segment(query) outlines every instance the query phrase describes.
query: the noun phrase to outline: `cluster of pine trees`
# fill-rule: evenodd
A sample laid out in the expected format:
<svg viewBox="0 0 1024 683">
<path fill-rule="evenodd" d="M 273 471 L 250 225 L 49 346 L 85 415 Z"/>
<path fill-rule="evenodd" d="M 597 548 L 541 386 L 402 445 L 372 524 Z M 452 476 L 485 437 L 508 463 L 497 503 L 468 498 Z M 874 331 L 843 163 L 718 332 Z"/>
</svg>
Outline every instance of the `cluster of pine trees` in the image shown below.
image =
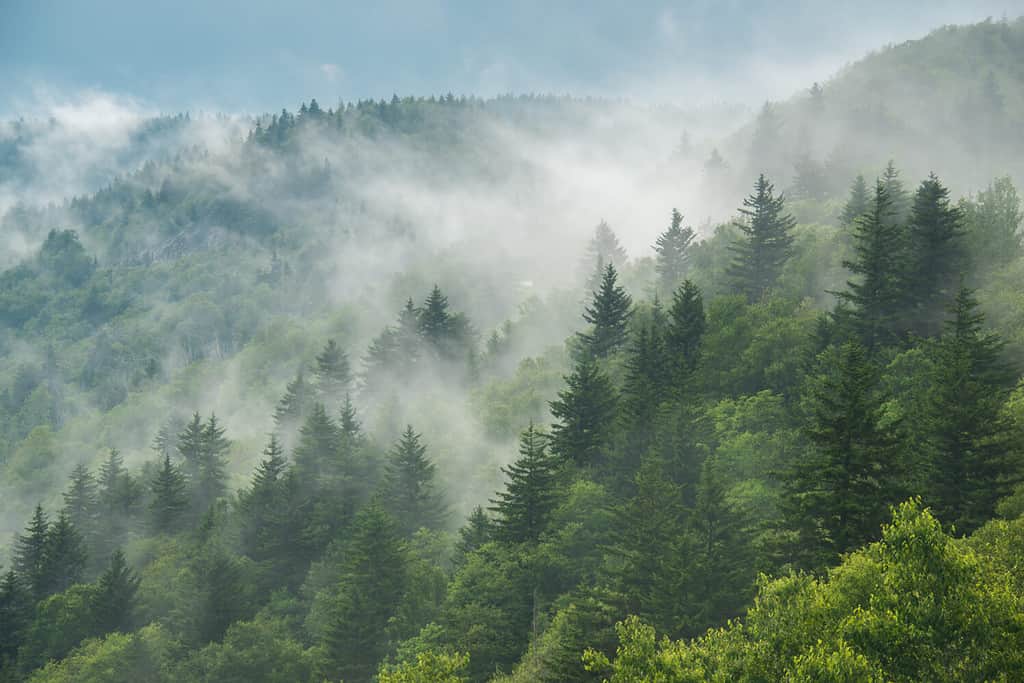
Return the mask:
<svg viewBox="0 0 1024 683">
<path fill-rule="evenodd" d="M 646 629 L 690 639 L 744 614 L 756 592 L 759 572 L 822 576 L 848 554 L 879 539 L 894 506 L 915 495 L 935 514 L 930 523 L 909 507 L 902 515 L 936 543 L 981 529 L 1021 482 L 1021 425 L 1009 412 L 1017 376 L 968 285 L 980 278 L 964 211 L 934 175 L 908 193 L 891 163 L 870 191 L 858 177 L 841 217 L 850 280 L 829 310 L 810 315 L 780 297 L 780 281 L 797 247 L 785 198 L 762 173 L 739 211 L 727 270 L 728 292 L 708 301 L 690 276 L 701 245 L 677 210 L 656 243 L 650 296 L 637 302 L 619 280 L 628 260 L 608 225 L 600 224 L 588 255 L 592 286 L 579 331 L 567 344 L 571 365 L 562 389 L 549 401 L 550 423 L 524 425 L 517 458 L 501 470 L 506 484 L 469 516 L 453 539 L 451 505 L 461 492 L 443 490 L 426 440 L 410 425 L 390 447 L 363 429 L 357 408 L 423 368 L 447 368 L 456 382 L 473 380 L 477 334 L 436 285 L 419 307 L 410 298 L 395 323 L 373 340 L 358 378 L 345 351 L 333 340 L 290 382 L 274 413 L 274 430 L 247 487 L 229 492 L 227 429 L 214 415 L 169 420 L 154 439 L 155 460 L 138 472 L 129 472 L 115 449 L 96 474 L 77 467 L 54 520 L 40 506 L 14 544 L 14 560 L 0 585 L 0 670 L 5 680 L 96 680 L 103 665 L 125 680 L 432 680 L 589 681 L 612 666 L 628 681 L 630 663 L 611 660 L 618 639 L 655 657 Z M 801 316 L 797 335 L 775 335 L 771 328 Z M 1016 230 L 1004 236 L 1006 249 L 1021 250 Z M 756 375 L 735 376 L 743 364 L 755 366 Z"/>
</svg>

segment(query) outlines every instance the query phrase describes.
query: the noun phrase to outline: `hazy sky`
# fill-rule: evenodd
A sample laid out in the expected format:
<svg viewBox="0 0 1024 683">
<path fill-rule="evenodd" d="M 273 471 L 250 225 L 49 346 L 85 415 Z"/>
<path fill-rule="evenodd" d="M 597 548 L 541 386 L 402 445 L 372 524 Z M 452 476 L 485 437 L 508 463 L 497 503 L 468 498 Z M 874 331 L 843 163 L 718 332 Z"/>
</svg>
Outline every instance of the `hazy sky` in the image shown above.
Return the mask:
<svg viewBox="0 0 1024 683">
<path fill-rule="evenodd" d="M 0 116 L 15 113 L 35 102 L 89 89 L 117 93 L 166 111 L 189 109 L 271 111 L 314 96 L 327 106 L 343 98 L 438 93 L 566 92 L 692 103 L 738 100 L 753 103 L 768 97 L 783 97 L 879 45 L 915 38 L 940 25 L 1024 14 L 1024 0 L 932 0 L 928 1 L 866 0 L 828 3 L 809 0 L 696 0 L 689 2 L 515 0 L 511 2 L 428 0 L 420 2 L 316 2 L 309 0 L 0 0 Z"/>
</svg>

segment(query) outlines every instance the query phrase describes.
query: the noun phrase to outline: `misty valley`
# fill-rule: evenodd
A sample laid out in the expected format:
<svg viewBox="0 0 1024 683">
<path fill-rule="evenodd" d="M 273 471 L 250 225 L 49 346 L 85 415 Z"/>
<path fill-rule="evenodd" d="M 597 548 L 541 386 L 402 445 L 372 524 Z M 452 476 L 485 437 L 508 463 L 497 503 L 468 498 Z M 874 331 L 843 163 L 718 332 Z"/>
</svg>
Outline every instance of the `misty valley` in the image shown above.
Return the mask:
<svg viewBox="0 0 1024 683">
<path fill-rule="evenodd" d="M 380 682 L 1016 681 L 1024 679 L 1024 211 L 1024 18 L 945 26 L 911 41 L 880 46 L 825 79 L 763 104 L 651 104 L 623 98 L 541 94 L 400 96 L 300 103 L 272 114 L 154 113 L 98 91 L 43 116 L 14 116 L 0 127 L 0 682 Z"/>
</svg>

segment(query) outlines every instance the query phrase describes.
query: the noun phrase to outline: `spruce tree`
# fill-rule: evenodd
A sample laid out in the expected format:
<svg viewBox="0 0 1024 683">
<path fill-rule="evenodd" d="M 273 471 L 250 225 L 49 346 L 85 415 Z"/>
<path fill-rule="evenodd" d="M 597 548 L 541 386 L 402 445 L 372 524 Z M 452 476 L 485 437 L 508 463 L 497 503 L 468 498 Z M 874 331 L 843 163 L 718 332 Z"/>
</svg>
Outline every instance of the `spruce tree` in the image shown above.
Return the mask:
<svg viewBox="0 0 1024 683">
<path fill-rule="evenodd" d="M 656 270 L 658 274 L 659 291 L 666 295 L 674 291 L 685 276 L 689 260 L 689 248 L 695 237 L 693 229 L 688 226 L 684 228 L 682 224 L 683 217 L 677 210 L 673 208 L 670 227 L 658 236 L 655 246 L 656 256 Z"/>
<path fill-rule="evenodd" d="M 355 518 L 345 554 L 345 564 L 333 613 L 323 643 L 327 664 L 327 674 L 335 679 L 350 681 L 369 681 L 392 648 L 393 638 L 391 623 L 407 589 L 408 581 L 407 559 L 404 541 L 396 523 L 378 504 L 374 503 L 362 509 Z"/>
<path fill-rule="evenodd" d="M 619 476 L 630 480 L 641 455 L 647 451 L 653 436 L 652 425 L 661 406 L 671 398 L 672 382 L 672 363 L 666 347 L 664 315 L 656 301 L 651 317 L 637 328 L 629 347 L 626 362 L 626 376 L 622 396 L 620 416 L 625 426 L 626 442 L 619 455 L 623 466 Z"/>
<path fill-rule="evenodd" d="M 930 492 L 926 499 L 940 520 L 954 524 L 959 533 L 970 533 L 993 516 L 996 503 L 1020 481 L 1019 447 L 1014 440 L 1015 430 L 1001 412 L 1015 376 L 1001 359 L 1003 343 L 997 335 L 983 332 L 984 317 L 969 289 L 961 288 L 951 310 L 952 315 L 941 338 L 928 348 L 935 372 L 927 396 L 926 441 L 931 463 Z"/>
<path fill-rule="evenodd" d="M 520 436 L 519 452 L 521 456 L 512 464 L 501 469 L 507 478 L 504 492 L 499 490 L 490 510 L 495 513 L 495 537 L 507 543 L 535 542 L 546 527 L 557 500 L 558 488 L 558 462 L 548 454 L 544 434 L 538 431 L 532 423 Z"/>
<path fill-rule="evenodd" d="M 902 285 L 909 304 L 913 307 L 909 322 L 909 329 L 921 337 L 937 336 L 941 331 L 945 311 L 952 305 L 956 292 L 959 276 L 965 265 L 962 243 L 962 213 L 958 207 L 950 204 L 948 191 L 934 174 L 923 181 L 915 194 L 906 236 L 907 242 L 906 258 L 909 262 L 905 268 Z"/>
<path fill-rule="evenodd" d="M 911 204 L 911 199 L 900 177 L 900 172 L 894 167 L 894 163 L 891 159 L 884 170 L 880 180 L 890 201 L 890 210 L 885 219 L 890 227 L 896 227 L 905 225 L 909 217 Z"/>
<path fill-rule="evenodd" d="M 63 493 L 64 509 L 75 526 L 89 540 L 96 531 L 96 527 L 99 505 L 97 486 L 95 478 L 85 465 L 80 463 L 76 466 L 71 475 L 68 489 Z"/>
<path fill-rule="evenodd" d="M 213 546 L 206 549 L 193 563 L 193 570 L 196 576 L 197 610 L 192 616 L 194 629 L 191 634 L 198 644 L 204 644 L 221 639 L 230 625 L 245 616 L 246 604 L 240 597 L 240 589 L 244 586 L 242 572 L 238 560 L 220 547 Z"/>
<path fill-rule="evenodd" d="M 11 568 L 0 581 L 0 678 L 5 678 L 6 672 L 13 671 L 19 649 L 24 641 L 26 632 L 31 622 L 32 617 L 33 595 L 21 578 Z"/>
<path fill-rule="evenodd" d="M 430 294 L 425 301 L 418 313 L 418 327 L 419 333 L 426 342 L 438 350 L 443 349 L 450 341 L 454 331 L 452 315 L 449 311 L 448 299 L 435 283 Z"/>
<path fill-rule="evenodd" d="M 599 465 L 603 462 L 611 441 L 617 409 L 618 398 L 614 386 L 593 360 L 585 358 L 576 364 L 572 374 L 565 378 L 566 388 L 558 393 L 558 399 L 549 403 L 550 411 L 556 422 L 551 427 L 550 443 L 552 451 L 564 460 L 583 467 Z"/>
<path fill-rule="evenodd" d="M 442 526 L 447 515 L 447 507 L 441 494 L 437 491 L 435 478 L 436 466 L 426 455 L 426 445 L 421 442 L 421 438 L 409 424 L 389 455 L 386 474 L 387 503 L 400 531 L 408 537 L 420 528 L 437 529 Z"/>
<path fill-rule="evenodd" d="M 205 428 L 199 412 L 194 412 L 191 419 L 186 425 L 178 437 L 177 446 L 177 453 L 182 458 L 184 472 L 193 484 L 198 477 L 204 456 Z"/>
<path fill-rule="evenodd" d="M 825 352 L 820 361 L 821 372 L 810 380 L 805 396 L 809 413 L 805 432 L 814 449 L 797 457 L 783 483 L 786 494 L 783 507 L 790 531 L 794 533 L 793 558 L 804 568 L 819 568 L 834 563 L 840 555 L 875 539 L 888 516 L 889 506 L 898 502 L 902 492 L 900 452 L 893 425 L 883 420 L 883 402 L 877 391 L 877 371 L 866 349 L 855 341 Z"/>
<path fill-rule="evenodd" d="M 115 631 L 130 632 L 133 626 L 133 613 L 137 591 L 141 580 L 128 564 L 122 552 L 119 548 L 112 555 L 107 568 L 96 582 L 96 591 L 92 600 L 92 611 L 94 623 L 94 634 L 99 635 Z"/>
<path fill-rule="evenodd" d="M 87 556 L 83 539 L 65 511 L 61 511 L 57 518 L 47 531 L 44 553 L 44 580 L 46 593 L 58 593 L 81 581 L 85 570 Z"/>
<path fill-rule="evenodd" d="M 24 534 L 20 534 L 15 537 L 13 551 L 13 566 L 22 584 L 27 587 L 33 598 L 33 602 L 44 597 L 47 579 L 46 573 L 47 567 L 47 540 L 50 524 L 41 505 L 37 505 Z"/>
<path fill-rule="evenodd" d="M 905 309 L 905 298 L 901 283 L 903 263 L 903 241 L 900 229 L 892 220 L 892 203 L 885 185 L 879 181 L 876 185 L 874 202 L 870 212 L 857 219 L 854 230 L 854 260 L 842 262 L 858 279 L 847 283 L 847 291 L 836 293 L 842 303 L 849 305 L 849 309 L 840 309 L 840 321 L 852 327 L 851 331 L 868 350 L 896 342 L 900 336 L 900 318 Z"/>
<path fill-rule="evenodd" d="M 728 271 L 736 290 L 745 295 L 750 302 L 758 301 L 773 287 L 790 255 L 793 239 L 791 231 L 796 221 L 791 215 L 784 213 L 784 195 L 774 195 L 774 187 L 762 173 L 755 184 L 754 192 L 743 200 L 743 208 L 738 210 L 746 219 L 735 224 L 742 234 L 741 238 L 729 247 L 735 257 Z"/>
<path fill-rule="evenodd" d="M 867 184 L 863 175 L 858 175 L 851 187 L 849 197 L 840 214 L 840 225 L 847 231 L 851 231 L 859 218 L 871 210 L 872 200 Z"/>
<path fill-rule="evenodd" d="M 330 404 L 339 400 L 347 391 L 351 382 L 351 370 L 348 358 L 344 351 L 338 346 L 334 339 L 329 339 L 321 352 L 316 358 L 316 363 L 314 374 L 317 382 L 316 386 L 320 401 L 326 404 Z"/>
<path fill-rule="evenodd" d="M 278 429 L 283 431 L 293 429 L 303 422 L 314 404 L 314 391 L 305 378 L 304 370 L 301 366 L 294 379 L 287 384 L 285 393 L 279 401 L 274 414 L 275 423 Z"/>
<path fill-rule="evenodd" d="M 294 451 L 295 472 L 304 489 L 308 491 L 318 490 L 326 484 L 325 478 L 332 465 L 340 456 L 340 437 L 337 426 L 327 413 L 323 404 L 317 402 L 300 429 L 299 442 Z"/>
<path fill-rule="evenodd" d="M 230 442 L 225 435 L 225 428 L 221 426 L 212 412 L 202 429 L 201 444 L 201 456 L 192 489 L 197 511 L 204 511 L 226 492 L 226 455 L 230 448 Z"/>
<path fill-rule="evenodd" d="M 673 298 L 668 317 L 668 327 L 665 338 L 666 351 L 671 361 L 673 376 L 680 388 L 696 369 L 700 355 L 701 345 L 706 328 L 706 320 L 701 292 L 698 287 L 689 280 L 685 280 L 673 294 Z"/>
<path fill-rule="evenodd" d="M 150 485 L 152 499 L 149 506 L 151 526 L 156 533 L 164 533 L 175 531 L 178 527 L 183 514 L 188 508 L 188 497 L 185 477 L 171 461 L 169 456 L 165 455 Z"/>
<path fill-rule="evenodd" d="M 473 510 L 465 524 L 459 530 L 459 537 L 456 543 L 456 565 L 464 562 L 467 556 L 494 538 L 494 523 L 488 516 L 482 506 L 477 505 Z"/>
<path fill-rule="evenodd" d="M 591 358 L 603 358 L 624 345 L 627 337 L 627 323 L 632 314 L 632 299 L 617 282 L 617 272 L 610 263 L 605 269 L 599 289 L 593 293 L 593 300 L 590 306 L 585 308 L 584 319 L 593 326 L 590 332 L 577 334 L 584 354 Z"/>
<path fill-rule="evenodd" d="M 186 422 L 177 416 L 172 416 L 161 424 L 154 438 L 152 446 L 153 450 L 160 456 L 169 455 L 173 456 L 177 454 L 177 442 L 179 436 L 186 426 Z"/>
</svg>

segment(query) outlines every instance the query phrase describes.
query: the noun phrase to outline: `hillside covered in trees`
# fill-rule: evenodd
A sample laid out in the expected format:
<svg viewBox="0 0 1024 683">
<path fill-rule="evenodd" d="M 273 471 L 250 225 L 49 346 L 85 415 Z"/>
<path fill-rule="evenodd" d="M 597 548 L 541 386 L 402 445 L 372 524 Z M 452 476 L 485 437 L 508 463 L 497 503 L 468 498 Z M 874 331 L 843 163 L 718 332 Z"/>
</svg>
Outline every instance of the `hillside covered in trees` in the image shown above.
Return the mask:
<svg viewBox="0 0 1024 683">
<path fill-rule="evenodd" d="M 104 183 L 55 203 L 38 148 L 62 124 L 18 122 L 0 130 L 0 228 L 6 238 L 0 298 L 0 681 L 497 681 L 1012 681 L 1024 670 L 1024 243 L 1018 115 L 1024 110 L 1024 20 L 951 27 L 873 54 L 806 92 L 739 118 L 731 108 L 686 109 L 556 96 L 410 97 L 302 106 L 256 117 L 163 117 L 136 124 L 126 142 L 95 153 L 76 183 L 107 173 Z"/>
</svg>

